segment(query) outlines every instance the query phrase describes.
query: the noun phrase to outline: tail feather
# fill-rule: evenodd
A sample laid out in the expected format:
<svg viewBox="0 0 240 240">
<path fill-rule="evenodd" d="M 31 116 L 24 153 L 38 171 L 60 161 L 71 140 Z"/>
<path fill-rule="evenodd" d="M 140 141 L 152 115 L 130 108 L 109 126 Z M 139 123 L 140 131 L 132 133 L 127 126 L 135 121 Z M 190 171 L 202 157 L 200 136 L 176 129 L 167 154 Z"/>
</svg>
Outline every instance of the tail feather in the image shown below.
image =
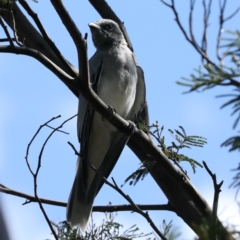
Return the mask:
<svg viewBox="0 0 240 240">
<path fill-rule="evenodd" d="M 90 190 L 86 192 L 86 188 L 84 187 L 83 180 L 83 174 L 81 174 L 82 167 L 81 160 L 80 160 L 76 175 L 71 192 L 69 198 L 67 208 L 67 220 L 70 224 L 72 227 L 77 226 L 78 226 L 84 231 L 86 230 L 93 204 L 94 199 L 98 188 L 98 185 Z"/>
</svg>

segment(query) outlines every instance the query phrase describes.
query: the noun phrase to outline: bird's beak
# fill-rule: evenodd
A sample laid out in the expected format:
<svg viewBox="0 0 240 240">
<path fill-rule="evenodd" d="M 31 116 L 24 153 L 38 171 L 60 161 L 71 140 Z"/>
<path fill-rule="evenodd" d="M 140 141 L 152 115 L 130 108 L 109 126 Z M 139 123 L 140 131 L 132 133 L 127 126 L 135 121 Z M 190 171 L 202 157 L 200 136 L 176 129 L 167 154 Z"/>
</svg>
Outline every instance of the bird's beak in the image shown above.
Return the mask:
<svg viewBox="0 0 240 240">
<path fill-rule="evenodd" d="M 100 26 L 93 22 L 92 22 L 87 25 L 91 28 L 101 29 Z"/>
</svg>

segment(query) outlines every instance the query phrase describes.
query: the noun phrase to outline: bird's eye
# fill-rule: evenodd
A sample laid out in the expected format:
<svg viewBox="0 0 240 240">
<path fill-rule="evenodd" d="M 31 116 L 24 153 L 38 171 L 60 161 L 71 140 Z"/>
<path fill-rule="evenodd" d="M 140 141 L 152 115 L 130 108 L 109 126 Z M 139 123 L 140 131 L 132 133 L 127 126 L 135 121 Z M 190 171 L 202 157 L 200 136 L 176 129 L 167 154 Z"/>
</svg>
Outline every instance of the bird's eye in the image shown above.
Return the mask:
<svg viewBox="0 0 240 240">
<path fill-rule="evenodd" d="M 107 24 L 106 27 L 108 30 L 112 30 L 113 28 L 112 24 Z"/>
</svg>

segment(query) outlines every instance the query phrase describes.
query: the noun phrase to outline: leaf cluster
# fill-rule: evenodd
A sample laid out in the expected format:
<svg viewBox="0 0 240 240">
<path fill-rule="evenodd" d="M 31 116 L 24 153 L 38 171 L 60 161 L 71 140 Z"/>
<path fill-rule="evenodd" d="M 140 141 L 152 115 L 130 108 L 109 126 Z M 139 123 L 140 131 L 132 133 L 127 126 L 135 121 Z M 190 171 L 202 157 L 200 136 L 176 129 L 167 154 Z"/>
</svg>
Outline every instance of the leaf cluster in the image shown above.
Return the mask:
<svg viewBox="0 0 240 240">
<path fill-rule="evenodd" d="M 164 127 L 159 128 L 157 120 L 156 123 L 151 125 L 152 126 L 147 126 L 143 123 L 139 124 L 140 129 L 148 132 L 152 136 L 153 136 L 156 141 L 158 146 L 167 157 L 171 160 L 185 173 L 185 172 L 178 163 L 184 162 L 188 162 L 192 167 L 194 174 L 196 171 L 196 166 L 203 167 L 199 162 L 194 159 L 187 156 L 179 152 L 181 149 L 186 148 L 190 149 L 192 147 L 203 147 L 207 143 L 206 138 L 200 137 L 202 136 L 192 135 L 188 136 L 185 130 L 182 126 L 179 126 L 179 130 L 175 129 L 174 130 L 168 129 L 170 133 L 174 138 L 176 142 L 171 142 L 171 146 L 166 146 L 165 142 L 165 138 L 162 134 Z M 143 180 L 147 175 L 150 168 L 154 167 L 155 163 L 151 156 L 147 156 L 146 160 L 140 164 L 140 167 L 126 178 L 124 184 L 128 182 L 131 185 L 135 185 L 139 180 Z"/>
<path fill-rule="evenodd" d="M 181 233 L 179 232 L 177 227 L 173 227 L 172 220 L 168 223 L 167 224 L 166 220 L 163 220 L 162 222 L 162 226 L 160 226 L 161 232 L 162 232 L 164 236 L 166 236 L 168 240 L 174 240 L 181 236 Z"/>
<path fill-rule="evenodd" d="M 150 134 L 158 141 L 158 145 L 166 156 L 175 163 L 179 163 L 184 161 L 188 162 L 191 166 L 193 170 L 194 174 L 196 172 L 196 168 L 197 166 L 202 167 L 202 165 L 197 161 L 183 154 L 180 154 L 179 151 L 184 148 L 188 148 L 189 149 L 192 147 L 202 147 L 207 143 L 206 138 L 199 136 L 194 135 L 188 136 L 185 130 L 182 126 L 179 126 L 179 130 L 175 129 L 174 130 L 168 129 L 168 130 L 175 140 L 177 142 L 171 142 L 171 146 L 166 146 L 164 137 L 161 137 L 161 133 L 159 133 L 159 131 L 158 124 L 152 125 L 152 127 L 156 129 Z M 161 131 L 164 129 L 162 126 Z"/>
<path fill-rule="evenodd" d="M 105 219 L 101 221 L 103 222 L 98 226 L 94 223 L 92 217 L 90 223 L 86 231 L 82 232 L 79 228 L 71 228 L 71 226 L 65 221 L 63 221 L 58 224 L 53 223 L 53 224 L 57 231 L 59 240 L 93 240 L 91 239 L 98 240 L 128 240 L 141 238 L 148 237 L 144 239 L 146 240 L 150 240 L 149 236 L 153 233 L 143 234 L 145 233 L 138 233 L 139 229 L 136 225 L 131 226 L 131 227 L 124 231 L 125 232 L 120 233 L 120 231 L 123 227 L 124 226 L 115 221 L 115 218 L 117 214 L 111 213 L 106 213 L 105 215 Z"/>
</svg>

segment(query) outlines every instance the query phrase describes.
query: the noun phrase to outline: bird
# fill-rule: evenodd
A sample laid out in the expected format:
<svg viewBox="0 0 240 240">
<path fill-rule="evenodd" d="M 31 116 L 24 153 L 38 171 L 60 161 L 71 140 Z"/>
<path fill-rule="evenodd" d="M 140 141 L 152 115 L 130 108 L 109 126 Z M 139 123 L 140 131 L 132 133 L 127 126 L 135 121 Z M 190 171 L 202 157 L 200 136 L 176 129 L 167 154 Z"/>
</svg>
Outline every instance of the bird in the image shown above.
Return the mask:
<svg viewBox="0 0 240 240">
<path fill-rule="evenodd" d="M 91 87 L 97 94 L 109 107 L 113 114 L 115 112 L 125 119 L 136 122 L 137 117 L 143 110 L 146 105 L 146 92 L 143 70 L 137 65 L 134 54 L 130 49 L 119 26 L 115 21 L 108 19 L 103 19 L 88 24 L 92 34 L 92 38 L 96 51 L 89 61 Z M 110 123 L 94 110 L 80 93 L 79 97 L 77 127 L 77 132 L 80 145 L 80 153 L 77 162 L 76 173 L 73 185 L 68 200 L 66 218 L 68 223 L 73 227 L 78 226 L 82 231 L 86 230 L 91 213 L 94 200 L 101 188 L 104 182 L 102 176 L 108 178 L 129 138 L 128 136 L 120 132 Z M 92 169 L 90 164 L 96 168 L 98 172 Z"/>
</svg>

